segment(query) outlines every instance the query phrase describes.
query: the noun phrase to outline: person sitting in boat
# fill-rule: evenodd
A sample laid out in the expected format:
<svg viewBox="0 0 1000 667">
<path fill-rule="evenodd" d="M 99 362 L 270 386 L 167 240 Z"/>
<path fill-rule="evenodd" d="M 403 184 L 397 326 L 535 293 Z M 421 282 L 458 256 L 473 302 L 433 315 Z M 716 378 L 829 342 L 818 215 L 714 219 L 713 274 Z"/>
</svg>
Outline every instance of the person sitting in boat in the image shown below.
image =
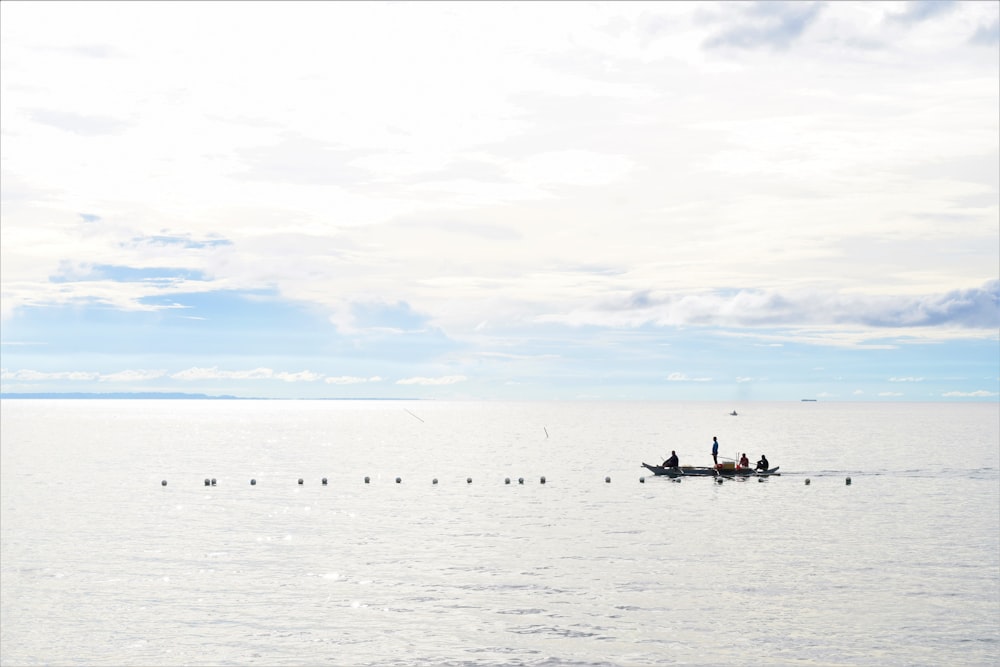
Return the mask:
<svg viewBox="0 0 1000 667">
<path fill-rule="evenodd" d="M 669 468 L 675 468 L 679 467 L 679 460 L 676 452 L 672 450 L 671 456 L 664 462 L 662 467 Z"/>
<path fill-rule="evenodd" d="M 769 468 L 769 463 L 765 455 L 762 453 L 761 458 L 756 465 L 756 470 L 767 471 Z"/>
<path fill-rule="evenodd" d="M 738 466 L 740 468 L 749 468 L 749 461 L 747 457 L 746 453 L 743 453 L 739 461 Z"/>
</svg>

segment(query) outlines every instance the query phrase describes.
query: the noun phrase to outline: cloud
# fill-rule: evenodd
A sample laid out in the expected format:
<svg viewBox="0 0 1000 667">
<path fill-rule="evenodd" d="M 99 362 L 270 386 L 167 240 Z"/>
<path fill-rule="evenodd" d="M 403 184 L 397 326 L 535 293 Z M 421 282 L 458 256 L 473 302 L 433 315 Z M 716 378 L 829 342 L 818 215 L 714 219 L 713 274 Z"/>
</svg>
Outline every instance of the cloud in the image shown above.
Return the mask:
<svg viewBox="0 0 1000 667">
<path fill-rule="evenodd" d="M 217 367 L 204 368 L 200 367 L 193 367 L 170 375 L 172 379 L 192 381 L 211 380 L 263 380 L 274 379 L 289 382 L 311 382 L 321 379 L 324 375 L 308 371 L 302 371 L 297 373 L 277 372 L 269 368 L 258 368 L 247 370 L 221 370 Z"/>
<path fill-rule="evenodd" d="M 992 21 L 992 24 L 979 26 L 970 38 L 970 43 L 982 46 L 994 46 L 1000 43 L 1000 19 Z"/>
<path fill-rule="evenodd" d="M 910 0 L 905 3 L 904 11 L 891 13 L 886 16 L 888 21 L 906 24 L 912 24 L 919 23 L 954 10 L 958 5 L 952 0 Z"/>
<path fill-rule="evenodd" d="M 39 109 L 30 112 L 31 119 L 39 123 L 82 136 L 92 137 L 121 134 L 128 126 L 126 122 L 107 116 L 78 114 L 73 112 Z"/>
<path fill-rule="evenodd" d="M 232 241 L 224 238 L 213 237 L 198 239 L 189 234 L 171 235 L 163 234 L 145 236 L 136 236 L 121 244 L 123 248 L 135 249 L 152 248 L 169 248 L 174 247 L 184 249 L 213 249 L 233 245 Z"/>
<path fill-rule="evenodd" d="M 908 295 L 890 296 L 852 294 L 793 292 L 785 293 L 773 290 L 744 290 L 684 295 L 647 291 L 629 294 L 566 313 L 541 316 L 540 321 L 560 322 L 577 326 L 639 326 L 650 324 L 665 326 L 706 326 L 747 327 L 864 325 L 881 329 L 948 326 L 988 330 L 1000 327 L 1000 281 L 991 279 L 978 288 L 955 290 L 939 295 L 913 296 Z"/>
<path fill-rule="evenodd" d="M 607 185 L 625 178 L 633 167 L 632 161 L 622 155 L 604 154 L 580 150 L 569 150 L 534 154 L 511 164 L 508 171 L 513 179 L 539 185 L 543 187 L 554 185 L 593 186 Z"/>
<path fill-rule="evenodd" d="M 165 376 L 168 371 L 162 370 L 126 370 L 115 373 L 104 374 L 99 377 L 99 381 L 104 382 L 128 382 L 145 381 L 159 378 Z"/>
<path fill-rule="evenodd" d="M 411 377 L 398 380 L 395 384 L 400 385 L 420 385 L 427 386 L 450 385 L 466 381 L 467 377 L 463 375 L 451 375 L 453 376 L 433 377 Z"/>
<path fill-rule="evenodd" d="M 378 376 L 368 377 L 340 376 L 338 377 L 326 377 L 324 381 L 328 384 L 344 385 L 348 385 L 368 383 L 381 382 L 382 378 Z"/>
<path fill-rule="evenodd" d="M 370 172 L 351 164 L 361 153 L 356 150 L 350 150 L 313 138 L 291 134 L 283 137 L 274 145 L 244 149 L 241 153 L 248 168 L 235 176 L 248 180 L 311 185 L 346 185 L 370 178 Z"/>
<path fill-rule="evenodd" d="M 891 377 L 888 382 L 923 382 L 925 378 L 921 377 Z"/>
<path fill-rule="evenodd" d="M 100 378 L 102 374 L 95 372 L 81 372 L 77 371 L 61 372 L 42 372 L 31 370 L 8 371 L 6 368 L 0 371 L 0 379 L 7 380 L 14 380 L 34 382 L 39 381 L 59 380 L 78 381 L 92 381 Z"/>
<path fill-rule="evenodd" d="M 688 377 L 685 373 L 673 372 L 666 377 L 666 380 L 670 382 L 708 382 L 713 379 L 709 377 Z"/>
<path fill-rule="evenodd" d="M 942 394 L 943 397 L 954 398 L 964 398 L 968 397 L 983 398 L 998 396 L 1000 396 L 1000 392 L 981 390 L 968 392 L 956 391 L 947 392 Z"/>
<path fill-rule="evenodd" d="M 286 382 L 313 382 L 323 378 L 322 374 L 315 373 L 310 371 L 305 370 L 296 373 L 282 372 L 275 373 L 273 376 L 275 379 L 282 380 Z"/>
<path fill-rule="evenodd" d="M 731 24 L 705 40 L 704 47 L 711 49 L 723 47 L 754 49 L 762 47 L 780 50 L 786 49 L 807 30 L 810 25 L 817 19 L 824 7 L 824 2 L 783 2 L 766 0 L 752 3 L 723 3 L 722 8 L 727 12 L 727 16 L 718 22 Z"/>
</svg>

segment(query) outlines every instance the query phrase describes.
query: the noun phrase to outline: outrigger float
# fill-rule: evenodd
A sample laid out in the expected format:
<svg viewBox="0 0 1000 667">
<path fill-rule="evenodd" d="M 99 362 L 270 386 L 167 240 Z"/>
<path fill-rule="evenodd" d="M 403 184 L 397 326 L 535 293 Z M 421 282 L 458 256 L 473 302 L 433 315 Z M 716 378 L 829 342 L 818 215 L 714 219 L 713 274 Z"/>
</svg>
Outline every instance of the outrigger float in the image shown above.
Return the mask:
<svg viewBox="0 0 1000 667">
<path fill-rule="evenodd" d="M 723 477 L 727 478 L 756 476 L 763 477 L 775 475 L 780 476 L 779 467 L 773 467 L 766 470 L 757 470 L 747 467 L 738 467 L 733 463 L 723 463 L 715 467 L 702 467 L 690 466 L 668 467 L 650 464 L 643 462 L 641 465 L 657 476 L 665 476 L 673 478 L 684 477 Z"/>
</svg>

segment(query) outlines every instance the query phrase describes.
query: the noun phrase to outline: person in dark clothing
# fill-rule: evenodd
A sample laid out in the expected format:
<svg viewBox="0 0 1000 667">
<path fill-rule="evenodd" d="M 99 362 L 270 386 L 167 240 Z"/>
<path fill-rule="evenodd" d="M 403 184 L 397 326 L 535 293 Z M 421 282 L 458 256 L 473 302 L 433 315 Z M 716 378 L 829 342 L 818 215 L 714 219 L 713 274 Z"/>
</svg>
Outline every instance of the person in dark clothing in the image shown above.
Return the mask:
<svg viewBox="0 0 1000 667">
<path fill-rule="evenodd" d="M 679 460 L 676 452 L 672 450 L 671 456 L 664 462 L 662 467 L 669 468 L 675 468 L 679 467 Z"/>
<path fill-rule="evenodd" d="M 718 464 L 718 452 L 719 444 L 717 440 L 717 437 L 713 437 L 712 450 L 712 455 L 714 463 L 717 468 Z"/>
<path fill-rule="evenodd" d="M 769 463 L 765 455 L 762 453 L 761 458 L 756 465 L 756 470 L 768 471 L 769 467 Z"/>
</svg>

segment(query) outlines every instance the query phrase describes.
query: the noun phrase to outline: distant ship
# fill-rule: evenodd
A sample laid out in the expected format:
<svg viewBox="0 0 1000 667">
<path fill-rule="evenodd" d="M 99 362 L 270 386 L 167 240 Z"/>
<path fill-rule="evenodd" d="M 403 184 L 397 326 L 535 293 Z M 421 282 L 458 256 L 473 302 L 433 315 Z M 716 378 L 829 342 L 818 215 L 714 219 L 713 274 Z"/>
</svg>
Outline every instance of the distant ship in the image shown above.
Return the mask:
<svg viewBox="0 0 1000 667">
<path fill-rule="evenodd" d="M 815 402 L 818 400 L 816 399 L 804 398 L 800 400 L 803 402 Z"/>
</svg>

